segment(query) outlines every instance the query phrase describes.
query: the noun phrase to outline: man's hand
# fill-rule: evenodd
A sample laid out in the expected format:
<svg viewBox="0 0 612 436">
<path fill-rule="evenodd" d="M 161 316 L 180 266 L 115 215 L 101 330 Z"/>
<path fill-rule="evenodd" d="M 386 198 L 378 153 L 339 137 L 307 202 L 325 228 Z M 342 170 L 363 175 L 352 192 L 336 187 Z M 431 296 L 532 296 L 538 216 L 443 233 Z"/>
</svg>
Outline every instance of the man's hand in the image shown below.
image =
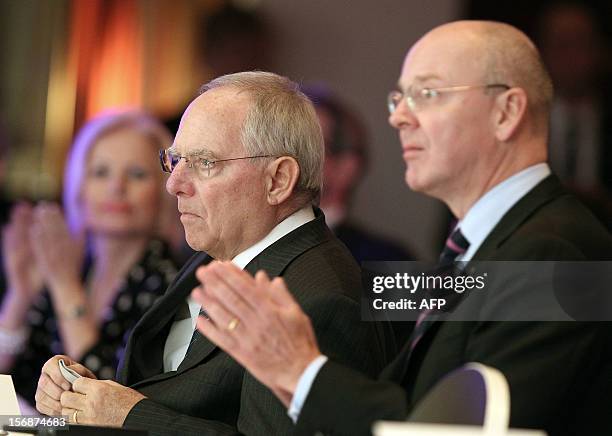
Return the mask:
<svg viewBox="0 0 612 436">
<path fill-rule="evenodd" d="M 43 414 L 52 416 L 62 414 L 62 407 L 60 403 L 60 399 L 63 392 L 70 391 L 71 387 L 70 383 L 63 377 L 59 369 L 59 360 L 63 359 L 66 365 L 84 377 L 94 379 L 97 377 L 88 369 L 82 365 L 72 360 L 69 356 L 57 355 L 47 361 L 43 366 L 39 380 L 37 390 L 35 396 L 37 410 Z"/>
<path fill-rule="evenodd" d="M 290 403 L 301 375 L 306 368 L 320 353 L 310 320 L 304 313 L 289 292 L 283 280 L 279 278 L 270 281 L 265 272 L 259 271 L 254 278 L 229 262 L 213 262 L 210 264 L 199 268 L 195 275 L 204 286 L 193 289 L 192 297 L 202 304 L 210 319 L 199 318 L 197 322 L 198 330 L 228 353 L 262 383 L 269 387 L 287 407 Z"/>
<path fill-rule="evenodd" d="M 79 424 L 121 427 L 133 406 L 146 397 L 137 391 L 109 380 L 95 380 L 87 378 L 79 378 L 72 384 L 73 392 L 65 391 L 61 394 L 61 412 L 72 420 L 77 410 L 77 423 Z"/>
</svg>

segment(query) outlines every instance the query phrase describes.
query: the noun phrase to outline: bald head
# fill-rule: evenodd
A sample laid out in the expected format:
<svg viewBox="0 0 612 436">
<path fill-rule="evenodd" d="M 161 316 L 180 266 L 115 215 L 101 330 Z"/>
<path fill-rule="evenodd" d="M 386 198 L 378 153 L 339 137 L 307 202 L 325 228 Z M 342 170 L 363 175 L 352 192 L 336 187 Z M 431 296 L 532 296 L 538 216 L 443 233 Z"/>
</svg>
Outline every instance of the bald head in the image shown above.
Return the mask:
<svg viewBox="0 0 612 436">
<path fill-rule="evenodd" d="M 406 103 L 400 102 L 392 112 L 389 121 L 398 131 L 407 167 L 405 178 L 411 188 L 445 201 L 457 217 L 461 217 L 483 195 L 502 181 L 535 164 L 546 161 L 549 107 L 552 96 L 552 86 L 534 45 L 523 33 L 506 24 L 478 21 L 459 21 L 435 28 L 420 39 L 411 49 L 405 59 L 398 84 Z"/>
<path fill-rule="evenodd" d="M 453 51 L 460 52 L 465 62 L 480 70 L 482 83 L 503 83 L 513 87 L 518 87 L 524 90 L 528 98 L 528 112 L 531 116 L 538 131 L 545 134 L 547 130 L 548 117 L 553 94 L 552 82 L 535 45 L 525 34 L 513 26 L 503 23 L 488 21 L 458 21 L 437 27 L 424 36 L 417 44 L 433 39 L 445 41 Z"/>
</svg>

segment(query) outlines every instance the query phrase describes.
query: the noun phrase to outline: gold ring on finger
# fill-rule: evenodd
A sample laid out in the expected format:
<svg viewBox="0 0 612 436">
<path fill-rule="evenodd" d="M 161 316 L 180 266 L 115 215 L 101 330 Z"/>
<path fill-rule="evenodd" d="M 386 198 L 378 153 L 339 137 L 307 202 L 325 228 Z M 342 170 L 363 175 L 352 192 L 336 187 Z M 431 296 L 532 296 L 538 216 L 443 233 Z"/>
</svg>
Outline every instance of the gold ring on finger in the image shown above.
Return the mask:
<svg viewBox="0 0 612 436">
<path fill-rule="evenodd" d="M 237 318 L 232 318 L 228 324 L 227 329 L 228 331 L 232 331 L 236 329 L 236 327 L 240 324 L 240 320 Z"/>
</svg>

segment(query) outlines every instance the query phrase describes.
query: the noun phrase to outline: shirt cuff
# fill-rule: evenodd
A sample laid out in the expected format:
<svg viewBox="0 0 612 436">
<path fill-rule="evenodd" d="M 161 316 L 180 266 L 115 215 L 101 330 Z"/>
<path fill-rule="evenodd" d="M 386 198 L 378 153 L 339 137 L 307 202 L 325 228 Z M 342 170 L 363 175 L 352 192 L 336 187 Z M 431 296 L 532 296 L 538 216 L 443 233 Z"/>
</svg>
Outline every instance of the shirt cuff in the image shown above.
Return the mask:
<svg viewBox="0 0 612 436">
<path fill-rule="evenodd" d="M 287 413 L 295 425 L 298 419 L 305 400 L 307 397 L 315 378 L 323 365 L 328 361 L 328 356 L 320 355 L 309 364 L 301 375 Z"/>
</svg>

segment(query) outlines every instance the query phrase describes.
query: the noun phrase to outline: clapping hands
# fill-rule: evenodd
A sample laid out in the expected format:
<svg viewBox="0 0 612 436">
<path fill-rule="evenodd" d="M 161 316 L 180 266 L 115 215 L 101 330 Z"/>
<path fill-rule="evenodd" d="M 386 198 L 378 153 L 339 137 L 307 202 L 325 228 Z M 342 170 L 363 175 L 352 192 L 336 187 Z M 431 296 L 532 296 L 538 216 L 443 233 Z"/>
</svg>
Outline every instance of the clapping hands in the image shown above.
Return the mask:
<svg viewBox="0 0 612 436">
<path fill-rule="evenodd" d="M 2 242 L 4 267 L 10 290 L 14 296 L 29 305 L 45 284 L 53 292 L 58 292 L 80 282 L 80 269 L 82 262 L 82 247 L 70 234 L 59 206 L 53 203 L 44 203 L 34 206 L 24 203 L 19 203 L 12 209 L 9 223 L 4 227 Z"/>
<path fill-rule="evenodd" d="M 2 242 L 4 270 L 9 284 L 9 292 L 13 293 L 15 297 L 30 303 L 43 287 L 43 279 L 36 265 L 31 240 L 31 231 L 33 224 L 33 207 L 26 203 L 19 203 L 12 209 L 9 222 L 3 229 Z"/>
<path fill-rule="evenodd" d="M 32 227 L 30 231 L 30 239 L 37 267 L 49 289 L 53 294 L 61 293 L 63 289 L 72 289 L 80 286 L 80 271 L 83 255 L 81 246 L 70 234 L 65 220 L 59 206 L 53 203 L 42 203 L 33 208 Z"/>
</svg>

